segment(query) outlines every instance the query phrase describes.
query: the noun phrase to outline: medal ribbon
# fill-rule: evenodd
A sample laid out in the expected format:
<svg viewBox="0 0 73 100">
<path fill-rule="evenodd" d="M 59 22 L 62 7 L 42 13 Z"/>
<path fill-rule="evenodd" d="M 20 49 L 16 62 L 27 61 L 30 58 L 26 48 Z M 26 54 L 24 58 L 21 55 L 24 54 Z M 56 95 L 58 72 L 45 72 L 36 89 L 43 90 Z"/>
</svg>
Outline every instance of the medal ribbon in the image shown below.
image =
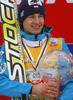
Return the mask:
<svg viewBox="0 0 73 100">
<path fill-rule="evenodd" d="M 34 68 L 36 71 L 36 69 L 38 66 L 40 59 L 44 53 L 45 53 L 48 41 L 48 38 L 43 45 L 42 49 L 41 50 L 37 60 L 35 66 L 34 64 L 33 60 L 34 62 L 34 60 L 32 56 L 30 51 L 25 43 L 23 43 L 23 42 L 22 40 L 23 48 L 24 49 L 26 54 L 30 60 L 30 61 Z"/>
</svg>

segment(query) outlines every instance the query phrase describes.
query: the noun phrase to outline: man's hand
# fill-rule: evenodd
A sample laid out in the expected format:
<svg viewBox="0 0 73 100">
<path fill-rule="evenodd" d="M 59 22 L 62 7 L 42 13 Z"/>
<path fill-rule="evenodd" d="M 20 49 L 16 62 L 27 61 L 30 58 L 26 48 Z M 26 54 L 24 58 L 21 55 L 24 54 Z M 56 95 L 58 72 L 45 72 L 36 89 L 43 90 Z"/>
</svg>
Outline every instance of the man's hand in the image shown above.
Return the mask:
<svg viewBox="0 0 73 100">
<path fill-rule="evenodd" d="M 32 89 L 32 93 L 37 95 L 41 95 L 54 98 L 56 93 L 57 96 L 59 92 L 58 88 L 59 86 L 55 83 L 49 83 L 47 84 L 37 84 L 33 85 Z"/>
</svg>

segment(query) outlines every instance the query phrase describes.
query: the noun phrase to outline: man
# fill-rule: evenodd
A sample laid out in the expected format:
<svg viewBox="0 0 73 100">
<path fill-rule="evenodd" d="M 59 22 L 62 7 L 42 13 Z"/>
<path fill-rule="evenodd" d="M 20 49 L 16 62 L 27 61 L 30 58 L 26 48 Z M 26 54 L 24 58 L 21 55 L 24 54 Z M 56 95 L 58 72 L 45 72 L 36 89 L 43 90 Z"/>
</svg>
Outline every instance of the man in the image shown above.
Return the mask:
<svg viewBox="0 0 73 100">
<path fill-rule="evenodd" d="M 34 72 L 36 71 L 38 67 L 39 61 L 40 60 L 42 55 L 46 52 L 53 49 L 58 49 L 63 50 L 69 53 L 71 53 L 70 52 L 66 44 L 62 38 L 56 39 L 58 38 L 51 38 L 51 36 L 50 32 L 52 28 L 53 27 L 45 26 L 44 24 L 45 16 L 46 12 L 44 4 L 39 0 L 33 1 L 35 0 L 23 0 L 20 5 L 19 8 L 18 12 L 18 16 L 20 24 L 21 31 L 21 35 L 23 47 L 23 54 L 25 63 L 26 71 L 27 82 L 30 82 L 28 83 L 21 83 L 14 81 L 10 81 L 9 78 L 8 70 L 6 65 L 5 66 L 6 69 L 2 70 L 0 74 L 0 93 L 1 95 L 5 95 L 11 97 L 22 97 L 22 94 L 26 94 L 26 96 L 27 98 L 30 93 L 29 99 L 33 100 L 39 100 L 40 97 L 40 100 L 44 100 L 45 98 L 45 96 L 53 98 L 50 100 L 53 100 L 55 97 L 56 94 L 57 96 L 59 92 L 58 87 L 58 83 L 53 83 L 43 84 L 45 83 L 39 84 L 40 83 L 34 84 L 31 78 L 31 75 L 33 79 L 34 77 L 38 78 L 35 76 L 39 74 Z M 71 80 L 66 86 L 64 90 L 64 92 L 58 100 L 73 100 L 72 89 L 68 89 L 71 88 L 73 85 L 73 80 Z M 0 66 L 2 66 L 2 64 L 6 64 L 5 58 L 4 49 L 4 45 L 2 45 L 0 55 L 1 57 Z M 51 48 L 52 41 L 56 41 L 54 43 L 58 45 L 56 46 L 52 46 Z M 69 96 L 71 95 L 71 99 L 67 96 Z M 38 97 L 37 95 L 41 95 L 41 98 L 40 96 Z M 31 94 L 32 93 L 34 94 Z M 69 95 L 66 95 L 67 94 Z"/>
</svg>

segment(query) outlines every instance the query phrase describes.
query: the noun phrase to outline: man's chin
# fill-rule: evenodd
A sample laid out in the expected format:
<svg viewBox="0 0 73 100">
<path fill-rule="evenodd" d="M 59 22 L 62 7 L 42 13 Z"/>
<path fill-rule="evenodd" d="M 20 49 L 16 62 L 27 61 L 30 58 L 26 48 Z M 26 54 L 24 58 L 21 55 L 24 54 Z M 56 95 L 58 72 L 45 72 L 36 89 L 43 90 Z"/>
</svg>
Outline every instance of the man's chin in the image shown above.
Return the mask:
<svg viewBox="0 0 73 100">
<path fill-rule="evenodd" d="M 33 35 L 37 34 L 41 34 L 41 32 L 38 32 L 34 31 L 32 32 L 28 32 L 28 35 L 32 35 L 35 34 Z"/>
<path fill-rule="evenodd" d="M 41 32 L 34 32 L 31 34 L 41 34 Z"/>
</svg>

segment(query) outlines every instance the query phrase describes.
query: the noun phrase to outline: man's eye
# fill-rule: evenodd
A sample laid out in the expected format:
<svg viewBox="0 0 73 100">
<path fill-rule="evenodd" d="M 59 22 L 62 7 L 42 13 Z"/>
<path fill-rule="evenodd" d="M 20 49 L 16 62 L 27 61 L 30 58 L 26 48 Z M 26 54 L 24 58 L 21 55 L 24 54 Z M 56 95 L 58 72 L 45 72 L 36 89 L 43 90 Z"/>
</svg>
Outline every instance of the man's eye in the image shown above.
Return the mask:
<svg viewBox="0 0 73 100">
<path fill-rule="evenodd" d="M 43 17 L 43 15 L 38 16 L 41 17 Z"/>
<path fill-rule="evenodd" d="M 34 18 L 34 16 L 29 16 L 29 18 Z"/>
</svg>

